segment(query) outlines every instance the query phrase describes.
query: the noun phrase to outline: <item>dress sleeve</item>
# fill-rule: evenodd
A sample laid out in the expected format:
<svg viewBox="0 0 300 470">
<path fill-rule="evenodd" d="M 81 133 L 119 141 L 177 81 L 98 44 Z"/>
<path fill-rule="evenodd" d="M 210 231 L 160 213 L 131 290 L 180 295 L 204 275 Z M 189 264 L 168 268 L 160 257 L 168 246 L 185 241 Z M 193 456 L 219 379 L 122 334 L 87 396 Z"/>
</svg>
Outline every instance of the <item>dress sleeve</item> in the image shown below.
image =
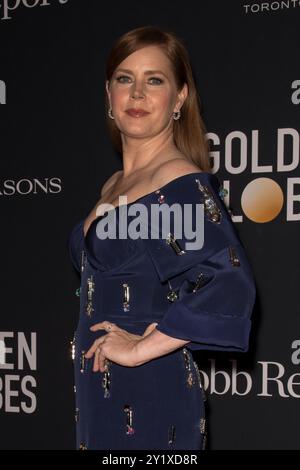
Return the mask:
<svg viewBox="0 0 300 470">
<path fill-rule="evenodd" d="M 249 338 L 251 326 L 251 316 L 255 300 L 256 290 L 252 271 L 228 210 L 221 197 L 219 180 L 213 174 L 201 173 L 181 176 L 157 192 L 158 199 L 170 207 L 174 202 L 183 212 L 181 227 L 182 233 L 175 237 L 175 218 L 171 218 L 170 229 L 162 230 L 159 223 L 155 231 L 159 231 L 161 238 L 145 240 L 146 247 L 161 283 L 168 283 L 171 288 L 171 302 L 156 329 L 169 336 L 190 341 L 185 346 L 192 350 L 214 350 L 247 352 L 249 345 Z M 194 237 L 188 236 L 188 225 L 193 227 Z M 199 238 L 196 245 L 188 245 L 191 241 L 195 242 Z"/>
</svg>

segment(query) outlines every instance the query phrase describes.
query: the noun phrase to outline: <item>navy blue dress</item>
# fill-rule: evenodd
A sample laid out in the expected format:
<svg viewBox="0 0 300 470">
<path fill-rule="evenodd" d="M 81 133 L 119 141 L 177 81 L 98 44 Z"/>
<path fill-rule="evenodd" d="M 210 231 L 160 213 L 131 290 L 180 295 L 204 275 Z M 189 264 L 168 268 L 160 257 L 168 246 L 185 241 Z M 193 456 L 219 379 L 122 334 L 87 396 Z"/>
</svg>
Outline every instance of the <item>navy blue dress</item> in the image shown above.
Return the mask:
<svg viewBox="0 0 300 470">
<path fill-rule="evenodd" d="M 98 239 L 97 226 L 105 214 L 95 219 L 90 226 L 85 238 L 83 232 L 84 218 L 71 231 L 68 243 L 71 260 L 81 277 L 80 298 L 80 315 L 73 342 L 73 353 L 75 376 L 77 449 L 121 449 L 200 450 L 205 447 L 206 434 L 204 396 L 199 369 L 191 351 L 206 350 L 247 352 L 251 323 L 250 319 L 255 298 L 255 286 L 251 269 L 231 218 L 221 196 L 219 180 L 210 173 L 196 172 L 178 177 L 157 190 L 145 195 L 131 203 L 109 210 L 108 214 L 114 217 L 118 228 L 126 210 L 129 222 L 139 214 L 129 214 L 132 206 L 139 203 L 150 212 L 152 206 L 170 206 L 176 202 L 184 210 L 184 204 L 190 204 L 193 218 L 200 203 L 204 209 L 204 244 L 202 248 L 186 249 L 186 243 L 191 241 L 184 231 L 184 221 L 182 235 L 176 238 L 173 217 L 167 235 L 159 222 L 152 232 L 158 232 L 158 238 L 151 238 L 151 222 L 143 228 L 145 237 L 135 238 Z M 136 367 L 125 367 L 109 360 L 106 372 L 92 372 L 94 358 L 85 360 L 84 354 L 98 337 L 108 333 L 103 330 L 91 333 L 90 326 L 105 319 L 134 334 L 142 335 L 150 323 L 158 322 L 157 330 L 170 336 L 190 341 L 184 347 Z"/>
</svg>

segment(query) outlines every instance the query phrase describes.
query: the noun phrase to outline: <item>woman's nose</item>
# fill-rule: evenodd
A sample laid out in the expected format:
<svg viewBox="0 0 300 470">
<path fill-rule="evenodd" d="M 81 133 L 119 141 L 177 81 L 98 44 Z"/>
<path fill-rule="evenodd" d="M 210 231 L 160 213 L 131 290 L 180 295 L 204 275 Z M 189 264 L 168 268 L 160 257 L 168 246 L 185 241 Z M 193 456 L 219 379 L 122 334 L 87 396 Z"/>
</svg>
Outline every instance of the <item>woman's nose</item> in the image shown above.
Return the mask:
<svg viewBox="0 0 300 470">
<path fill-rule="evenodd" d="M 132 98 L 144 98 L 144 94 L 143 85 L 141 84 L 133 84 L 133 86 L 131 94 Z"/>
</svg>

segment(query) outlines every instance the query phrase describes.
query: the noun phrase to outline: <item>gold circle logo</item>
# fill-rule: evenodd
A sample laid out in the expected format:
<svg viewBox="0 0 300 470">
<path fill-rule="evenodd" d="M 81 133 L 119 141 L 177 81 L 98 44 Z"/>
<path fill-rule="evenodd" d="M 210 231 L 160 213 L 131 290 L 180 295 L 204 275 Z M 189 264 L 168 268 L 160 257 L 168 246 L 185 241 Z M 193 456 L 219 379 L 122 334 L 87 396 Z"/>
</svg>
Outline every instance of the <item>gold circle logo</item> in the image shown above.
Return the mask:
<svg viewBox="0 0 300 470">
<path fill-rule="evenodd" d="M 244 188 L 241 199 L 241 204 L 244 214 L 251 220 L 255 222 L 262 223 L 268 222 L 276 218 L 282 209 L 284 199 L 282 191 L 278 183 L 269 178 L 258 178 L 252 181 Z"/>
</svg>

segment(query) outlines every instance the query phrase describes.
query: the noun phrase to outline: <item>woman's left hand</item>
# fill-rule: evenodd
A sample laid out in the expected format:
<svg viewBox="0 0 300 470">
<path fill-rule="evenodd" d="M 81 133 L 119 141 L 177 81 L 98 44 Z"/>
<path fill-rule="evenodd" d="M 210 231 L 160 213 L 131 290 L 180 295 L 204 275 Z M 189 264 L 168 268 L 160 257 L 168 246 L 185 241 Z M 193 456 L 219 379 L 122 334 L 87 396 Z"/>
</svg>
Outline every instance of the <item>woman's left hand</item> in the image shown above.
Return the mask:
<svg viewBox="0 0 300 470">
<path fill-rule="evenodd" d="M 99 330 L 105 330 L 110 332 L 96 339 L 90 349 L 86 352 L 85 357 L 90 359 L 94 354 L 94 359 L 93 372 L 99 371 L 104 372 L 106 368 L 106 359 L 110 360 L 118 364 L 125 366 L 134 367 L 140 364 L 136 352 L 136 344 L 155 329 L 157 323 L 150 324 L 146 329 L 143 336 L 132 334 L 113 323 L 105 321 L 94 325 L 89 329 L 95 332 Z"/>
</svg>

